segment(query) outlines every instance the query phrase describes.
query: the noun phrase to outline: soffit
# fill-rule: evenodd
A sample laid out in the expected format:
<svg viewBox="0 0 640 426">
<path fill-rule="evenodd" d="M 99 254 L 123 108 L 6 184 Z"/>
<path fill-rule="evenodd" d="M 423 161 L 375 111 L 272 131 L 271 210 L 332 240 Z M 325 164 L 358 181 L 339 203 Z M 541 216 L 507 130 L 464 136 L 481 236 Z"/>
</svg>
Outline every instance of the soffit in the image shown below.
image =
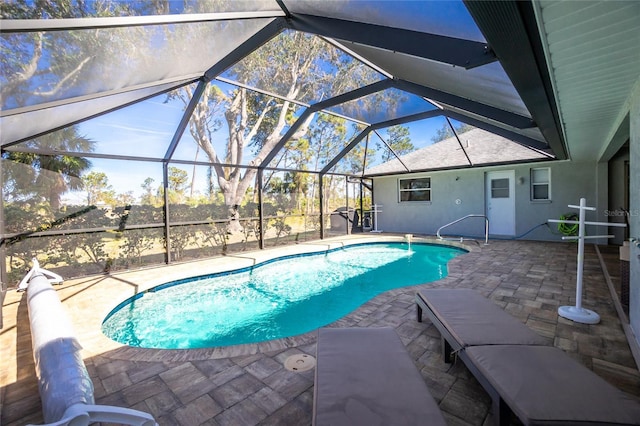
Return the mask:
<svg viewBox="0 0 640 426">
<path fill-rule="evenodd" d="M 541 33 L 546 42 L 546 54 L 570 157 L 575 160 L 596 160 L 628 112 L 630 94 L 640 75 L 640 1 L 591 1 L 569 2 L 541 1 L 535 3 Z"/>
</svg>

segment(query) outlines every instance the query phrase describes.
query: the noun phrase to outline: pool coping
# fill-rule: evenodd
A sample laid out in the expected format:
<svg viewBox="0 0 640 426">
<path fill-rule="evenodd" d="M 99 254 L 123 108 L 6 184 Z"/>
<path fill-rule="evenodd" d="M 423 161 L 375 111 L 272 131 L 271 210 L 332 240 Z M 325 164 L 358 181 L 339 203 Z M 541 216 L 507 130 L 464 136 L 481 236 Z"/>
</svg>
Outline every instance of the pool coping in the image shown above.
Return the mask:
<svg viewBox="0 0 640 426">
<path fill-rule="evenodd" d="M 78 334 L 78 339 L 83 347 L 83 357 L 101 355 L 113 359 L 148 361 L 178 362 L 227 358 L 273 352 L 315 343 L 317 334 L 317 330 L 294 336 L 255 343 L 196 349 L 159 349 L 134 347 L 121 344 L 112 340 L 103 334 L 101 328 L 102 322 L 113 309 L 127 299 L 156 286 L 194 276 L 218 273 L 256 265 L 279 257 L 331 250 L 346 246 L 365 243 L 406 241 L 406 235 L 386 235 L 376 234 L 338 237 L 257 251 L 237 253 L 228 256 L 178 264 L 164 265 L 153 269 L 114 273 L 95 277 L 66 281 L 59 287 L 55 287 L 64 303 Z M 413 242 L 446 245 L 461 248 L 470 252 L 476 250 L 477 246 L 454 241 L 440 240 L 435 238 L 412 235 Z M 329 327 L 358 312 L 366 303 L 342 318 L 328 325 Z M 459 259 L 465 256 L 458 256 L 448 262 L 449 274 Z M 375 298 L 394 290 L 383 293 Z"/>
</svg>

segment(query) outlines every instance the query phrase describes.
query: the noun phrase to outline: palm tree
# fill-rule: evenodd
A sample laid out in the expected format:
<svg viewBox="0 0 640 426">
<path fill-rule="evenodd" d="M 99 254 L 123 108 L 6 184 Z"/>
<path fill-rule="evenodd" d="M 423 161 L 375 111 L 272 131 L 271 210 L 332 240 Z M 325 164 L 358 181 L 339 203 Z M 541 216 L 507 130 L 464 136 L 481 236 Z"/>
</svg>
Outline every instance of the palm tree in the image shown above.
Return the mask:
<svg viewBox="0 0 640 426">
<path fill-rule="evenodd" d="M 80 175 L 91 167 L 91 162 L 84 157 L 61 154 L 38 154 L 31 152 L 10 152 L 5 155 L 6 159 L 19 163 L 31 165 L 33 172 L 26 183 L 24 177 L 14 176 L 10 177 L 16 182 L 21 182 L 18 186 L 29 185 L 22 188 L 15 188 L 23 194 L 29 193 L 37 197 L 42 197 L 48 201 L 52 211 L 60 210 L 60 198 L 66 191 L 81 189 L 83 185 Z M 30 151 L 42 149 L 48 152 L 57 151 L 64 153 L 81 152 L 93 152 L 95 141 L 79 135 L 77 126 L 73 126 L 33 139 L 20 146 Z"/>
</svg>

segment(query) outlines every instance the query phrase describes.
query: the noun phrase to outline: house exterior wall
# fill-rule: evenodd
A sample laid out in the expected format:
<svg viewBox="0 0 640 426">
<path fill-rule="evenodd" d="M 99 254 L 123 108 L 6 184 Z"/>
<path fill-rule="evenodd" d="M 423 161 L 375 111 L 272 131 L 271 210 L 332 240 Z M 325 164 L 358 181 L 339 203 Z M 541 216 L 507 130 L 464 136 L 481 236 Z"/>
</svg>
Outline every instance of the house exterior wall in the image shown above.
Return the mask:
<svg viewBox="0 0 640 426">
<path fill-rule="evenodd" d="M 435 235 L 439 227 L 469 214 L 485 214 L 485 174 L 490 171 L 515 170 L 515 200 L 516 236 L 520 236 L 524 239 L 552 241 L 561 239 L 561 235 L 557 230 L 557 224 L 546 225 L 547 219 L 558 219 L 561 215 L 578 211 L 567 207 L 569 204 L 578 205 L 581 197 L 586 198 L 588 206 L 597 207 L 600 211 L 608 206 L 597 206 L 597 186 L 596 163 L 552 162 L 471 169 L 441 171 L 398 176 L 389 176 L 374 178 L 374 200 L 376 204 L 382 204 L 382 211 L 378 216 L 378 229 L 387 232 Z M 431 202 L 398 202 L 398 181 L 400 177 L 431 177 Z M 551 172 L 551 201 L 531 201 L 530 188 L 531 168 L 549 167 Z M 484 238 L 484 220 L 480 218 L 471 218 L 450 227 L 442 231 L 442 235 L 459 235 Z M 596 212 L 587 212 L 587 220 L 597 221 Z M 595 232 L 589 226 L 587 232 Z"/>
<path fill-rule="evenodd" d="M 631 104 L 630 113 L 630 213 L 629 217 L 630 227 L 629 236 L 636 240 L 631 243 L 630 264 L 630 311 L 629 316 L 631 328 L 633 329 L 638 345 L 640 345 L 640 80 L 638 80 Z"/>
<path fill-rule="evenodd" d="M 623 209 L 625 206 L 625 175 L 624 170 L 625 162 L 629 160 L 629 150 L 623 149 L 608 162 L 608 212 L 603 219 L 611 222 L 622 223 L 626 223 Z M 611 244 L 622 245 L 628 230 L 618 227 L 610 227 L 609 234 L 616 236 L 608 242 Z"/>
</svg>

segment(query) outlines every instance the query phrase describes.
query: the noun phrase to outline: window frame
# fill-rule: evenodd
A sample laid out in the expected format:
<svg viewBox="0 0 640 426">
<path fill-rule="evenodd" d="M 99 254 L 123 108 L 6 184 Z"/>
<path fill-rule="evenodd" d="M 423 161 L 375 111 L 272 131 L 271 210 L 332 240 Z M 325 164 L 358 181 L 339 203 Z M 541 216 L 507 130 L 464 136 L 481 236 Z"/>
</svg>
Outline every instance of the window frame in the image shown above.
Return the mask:
<svg viewBox="0 0 640 426">
<path fill-rule="evenodd" d="M 491 191 L 490 196 L 492 199 L 501 198 L 507 198 L 507 199 L 511 197 L 511 179 L 508 177 L 504 178 L 500 178 L 490 179 L 491 186 L 490 191 Z M 506 183 L 506 186 L 494 186 L 494 182 Z"/>
<path fill-rule="evenodd" d="M 530 200 L 534 202 L 548 202 L 552 200 L 551 173 L 550 167 L 540 167 L 536 168 L 530 168 Z M 535 187 L 541 187 L 546 185 L 547 189 L 547 198 L 537 198 L 535 195 Z M 546 170 L 546 181 L 536 181 L 534 178 L 536 171 L 541 171 Z"/>
<path fill-rule="evenodd" d="M 398 203 L 432 203 L 432 179 L 429 175 L 424 177 L 398 178 L 397 182 L 398 188 Z M 416 192 L 419 191 L 427 191 L 429 200 L 422 200 L 403 199 L 403 193 L 409 193 Z M 428 180 L 428 187 L 410 188 L 403 188 L 402 181 L 415 181 L 418 180 Z"/>
</svg>

